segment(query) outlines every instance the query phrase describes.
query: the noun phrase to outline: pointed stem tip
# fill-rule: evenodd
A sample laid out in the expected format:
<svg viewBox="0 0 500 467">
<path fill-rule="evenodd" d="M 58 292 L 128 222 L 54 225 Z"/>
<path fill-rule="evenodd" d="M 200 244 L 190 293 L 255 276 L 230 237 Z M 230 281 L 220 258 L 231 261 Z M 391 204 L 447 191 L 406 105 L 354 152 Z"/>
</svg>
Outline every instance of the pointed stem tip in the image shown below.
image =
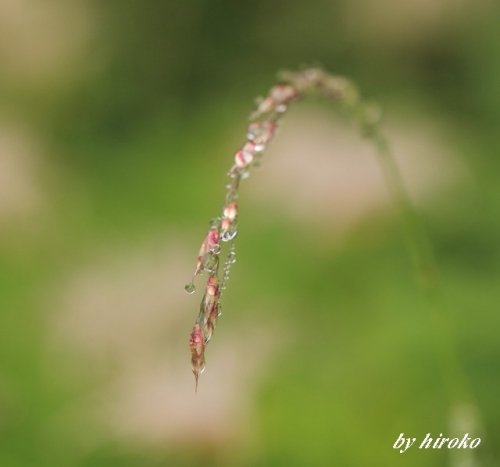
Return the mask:
<svg viewBox="0 0 500 467">
<path fill-rule="evenodd" d="M 198 384 L 199 377 L 199 373 L 197 372 L 193 372 L 195 377 L 195 394 L 197 394 Z"/>
</svg>

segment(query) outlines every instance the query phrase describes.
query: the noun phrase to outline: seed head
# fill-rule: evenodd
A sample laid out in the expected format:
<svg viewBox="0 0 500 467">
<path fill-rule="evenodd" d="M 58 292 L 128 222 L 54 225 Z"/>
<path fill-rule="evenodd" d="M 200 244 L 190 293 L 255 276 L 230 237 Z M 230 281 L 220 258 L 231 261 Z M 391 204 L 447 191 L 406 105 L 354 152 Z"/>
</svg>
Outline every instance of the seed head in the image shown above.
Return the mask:
<svg viewBox="0 0 500 467">
<path fill-rule="evenodd" d="M 203 334 L 201 327 L 197 322 L 194 326 L 189 339 L 189 345 L 191 352 L 191 356 L 192 370 L 195 377 L 195 391 L 197 391 L 199 375 L 204 371 L 205 365 L 205 361 L 204 354 L 205 346 Z"/>
</svg>

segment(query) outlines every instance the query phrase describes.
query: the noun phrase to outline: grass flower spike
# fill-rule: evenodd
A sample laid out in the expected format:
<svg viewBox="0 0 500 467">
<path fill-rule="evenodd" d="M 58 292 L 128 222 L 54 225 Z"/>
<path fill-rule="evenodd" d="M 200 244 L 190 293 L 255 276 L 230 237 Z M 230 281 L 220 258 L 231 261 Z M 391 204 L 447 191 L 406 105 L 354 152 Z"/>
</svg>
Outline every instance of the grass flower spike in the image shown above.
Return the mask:
<svg viewBox="0 0 500 467">
<path fill-rule="evenodd" d="M 377 107 L 364 103 L 360 98 L 356 86 L 349 80 L 343 77 L 331 75 L 318 68 L 309 68 L 293 72 L 285 72 L 281 74 L 279 83 L 271 88 L 265 97 L 258 99 L 256 109 L 251 115 L 244 142 L 234 155 L 233 163 L 229 170 L 225 199 L 221 215 L 210 222 L 210 227 L 198 254 L 195 270 L 192 280 L 185 288 L 188 293 L 195 293 L 195 278 L 205 272 L 208 276 L 199 314 L 191 334 L 189 342 L 192 355 L 192 369 L 197 383 L 205 363 L 204 352 L 213 334 L 221 308 L 220 302 L 222 293 L 226 287 L 231 266 L 236 261 L 234 240 L 237 234 L 237 222 L 239 214 L 238 197 L 240 183 L 248 177 L 253 167 L 257 164 L 276 132 L 281 120 L 288 110 L 291 104 L 310 94 L 320 96 L 337 103 L 347 110 L 362 128 L 364 135 L 372 139 L 380 153 L 385 153 L 385 159 L 389 158 L 385 141 L 378 130 L 380 112 Z"/>
</svg>

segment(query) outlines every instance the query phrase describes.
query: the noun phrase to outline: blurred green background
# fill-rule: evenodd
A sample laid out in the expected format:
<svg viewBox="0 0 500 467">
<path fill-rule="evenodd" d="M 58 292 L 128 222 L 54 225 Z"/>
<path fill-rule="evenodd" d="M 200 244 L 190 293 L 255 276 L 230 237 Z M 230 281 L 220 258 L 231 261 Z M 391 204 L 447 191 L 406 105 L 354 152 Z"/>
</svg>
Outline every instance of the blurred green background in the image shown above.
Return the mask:
<svg viewBox="0 0 500 467">
<path fill-rule="evenodd" d="M 0 465 L 5 467 L 204 466 L 495 466 L 500 462 L 500 315 L 500 186 L 499 182 L 500 66 L 500 4 L 493 0 L 422 0 L 222 1 L 55 0 L 0 0 Z M 243 137 L 254 97 L 267 92 L 279 70 L 313 64 L 354 79 L 367 97 L 383 105 L 388 133 L 440 268 L 439 299 L 428 300 L 415 279 L 398 212 L 393 209 L 371 150 L 327 105 L 314 101 L 294 106 L 262 164 L 242 189 L 238 258 L 224 300 L 224 313 L 207 354 L 207 368 L 195 396 L 186 343 L 200 300 L 184 294 L 208 220 L 221 210 L 226 172 Z M 416 437 L 471 433 L 484 439 L 472 455 L 441 450 L 397 452 L 391 447 L 400 433 Z"/>
</svg>

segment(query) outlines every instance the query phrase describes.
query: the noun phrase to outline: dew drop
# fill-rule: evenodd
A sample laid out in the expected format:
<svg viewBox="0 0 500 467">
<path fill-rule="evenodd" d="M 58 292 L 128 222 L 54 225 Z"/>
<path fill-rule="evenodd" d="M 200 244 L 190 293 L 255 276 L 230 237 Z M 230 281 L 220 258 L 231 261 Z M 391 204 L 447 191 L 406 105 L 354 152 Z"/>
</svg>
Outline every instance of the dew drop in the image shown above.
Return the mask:
<svg viewBox="0 0 500 467">
<path fill-rule="evenodd" d="M 240 172 L 240 176 L 241 180 L 243 180 L 248 179 L 250 175 L 250 171 L 248 170 L 243 170 Z"/>
<path fill-rule="evenodd" d="M 232 229 L 230 230 L 224 231 L 221 236 L 222 241 L 227 242 L 228 242 L 234 239 L 238 232 L 237 229 Z"/>
<path fill-rule="evenodd" d="M 234 264 L 236 261 L 236 254 L 233 248 L 228 253 L 225 262 L 225 264 L 230 265 Z"/>
<path fill-rule="evenodd" d="M 193 294 L 196 290 L 196 288 L 193 282 L 189 282 L 191 283 L 186 284 L 184 288 L 187 294 Z"/>
</svg>

